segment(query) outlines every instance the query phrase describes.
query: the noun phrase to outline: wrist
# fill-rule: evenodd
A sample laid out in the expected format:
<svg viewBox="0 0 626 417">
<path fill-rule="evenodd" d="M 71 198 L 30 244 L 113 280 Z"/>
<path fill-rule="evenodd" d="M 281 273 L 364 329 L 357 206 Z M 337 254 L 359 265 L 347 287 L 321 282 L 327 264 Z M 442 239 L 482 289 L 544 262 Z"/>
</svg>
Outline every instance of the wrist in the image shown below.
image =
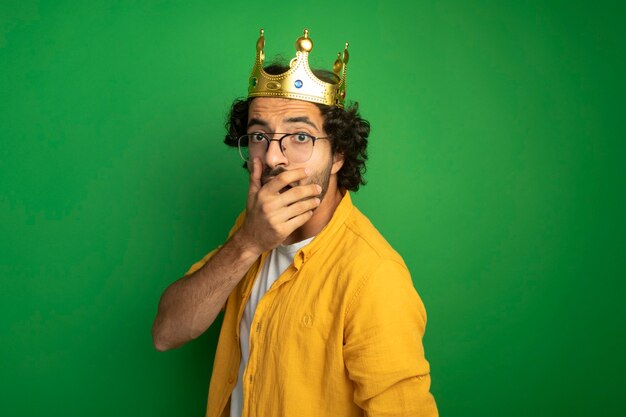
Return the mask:
<svg viewBox="0 0 626 417">
<path fill-rule="evenodd" d="M 247 235 L 243 229 L 239 229 L 232 235 L 230 239 L 236 250 L 240 254 L 245 258 L 250 257 L 257 259 L 264 251 L 260 248 L 248 234 Z"/>
</svg>

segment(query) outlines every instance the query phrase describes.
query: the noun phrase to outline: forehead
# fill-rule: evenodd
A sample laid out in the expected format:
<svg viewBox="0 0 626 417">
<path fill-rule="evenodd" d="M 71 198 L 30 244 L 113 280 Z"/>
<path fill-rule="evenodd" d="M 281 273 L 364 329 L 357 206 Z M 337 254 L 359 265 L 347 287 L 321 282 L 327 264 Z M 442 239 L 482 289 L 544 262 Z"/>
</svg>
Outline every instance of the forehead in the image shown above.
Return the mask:
<svg viewBox="0 0 626 417">
<path fill-rule="evenodd" d="M 258 97 L 251 101 L 248 118 L 249 120 L 254 118 L 272 122 L 276 122 L 290 118 L 305 116 L 314 121 L 321 122 L 323 118 L 319 108 L 313 103 L 299 100 L 279 98 Z"/>
</svg>

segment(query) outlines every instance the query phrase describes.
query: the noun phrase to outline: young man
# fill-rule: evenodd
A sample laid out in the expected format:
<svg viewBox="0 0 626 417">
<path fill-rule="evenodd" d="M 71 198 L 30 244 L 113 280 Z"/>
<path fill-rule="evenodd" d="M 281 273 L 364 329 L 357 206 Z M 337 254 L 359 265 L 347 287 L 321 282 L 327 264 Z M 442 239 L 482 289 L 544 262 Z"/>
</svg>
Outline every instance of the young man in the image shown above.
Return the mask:
<svg viewBox="0 0 626 417">
<path fill-rule="evenodd" d="M 426 322 L 425 311 L 403 260 L 352 203 L 349 191 L 355 191 L 362 185 L 369 124 L 358 116 L 358 105 L 344 109 L 347 48 L 334 64 L 334 73 L 312 72 L 307 64 L 312 45 L 307 31 L 296 41 L 297 53 L 289 66 L 264 66 L 264 35 L 257 42 L 257 58 L 250 80 L 248 100 L 236 101 L 231 109 L 226 144 L 237 146 L 251 175 L 246 210 L 238 217 L 227 242 L 192 266 L 186 275 L 168 287 L 162 296 L 153 328 L 154 346 L 159 350 L 176 348 L 200 335 L 211 325 L 221 308 L 225 311 L 209 392 L 207 416 L 437 416 L 437 409 L 430 388 L 429 365 L 424 356 L 422 341 Z"/>
</svg>

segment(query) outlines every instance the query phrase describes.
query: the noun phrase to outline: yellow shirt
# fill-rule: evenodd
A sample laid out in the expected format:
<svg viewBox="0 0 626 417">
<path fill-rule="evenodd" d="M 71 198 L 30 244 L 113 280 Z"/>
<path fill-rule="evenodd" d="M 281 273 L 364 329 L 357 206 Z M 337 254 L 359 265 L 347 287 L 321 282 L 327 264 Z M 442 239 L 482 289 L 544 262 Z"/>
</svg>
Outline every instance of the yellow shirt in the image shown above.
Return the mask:
<svg viewBox="0 0 626 417">
<path fill-rule="evenodd" d="M 281 275 L 259 302 L 250 329 L 250 355 L 243 382 L 244 398 L 243 417 L 404 416 L 437 416 L 438 412 L 430 388 L 429 365 L 424 356 L 422 340 L 427 322 L 423 304 L 413 286 L 409 272 L 401 257 L 386 241 L 363 214 L 353 204 L 347 191 L 331 220 L 313 241 L 296 253 L 293 264 Z M 239 324 L 257 274 L 268 253 L 262 255 L 231 293 L 227 301 L 209 391 L 207 417 L 229 416 L 230 396 L 236 383 L 240 362 Z M 188 275 L 201 267 L 213 256 L 214 250 L 190 268 Z M 243 223 L 243 213 L 238 219 L 230 234 Z"/>
</svg>

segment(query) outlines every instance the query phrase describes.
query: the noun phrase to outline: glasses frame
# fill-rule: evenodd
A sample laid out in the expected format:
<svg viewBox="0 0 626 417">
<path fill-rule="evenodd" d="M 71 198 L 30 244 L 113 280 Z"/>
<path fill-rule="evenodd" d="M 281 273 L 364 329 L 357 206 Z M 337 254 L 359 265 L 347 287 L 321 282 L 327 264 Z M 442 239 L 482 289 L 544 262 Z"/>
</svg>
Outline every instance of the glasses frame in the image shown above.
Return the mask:
<svg viewBox="0 0 626 417">
<path fill-rule="evenodd" d="M 283 139 L 291 135 L 304 134 L 312 139 L 312 149 L 311 154 L 305 161 L 297 162 L 298 163 L 303 163 L 308 161 L 312 156 L 316 141 L 322 139 L 330 140 L 330 137 L 321 137 L 315 136 L 305 132 L 280 133 L 276 132 L 272 133 L 256 132 L 252 132 L 239 136 L 237 140 L 239 154 L 242 159 L 246 162 L 252 162 L 251 160 L 244 158 L 242 151 L 242 147 L 249 147 L 247 146 L 241 146 L 241 140 L 252 135 L 258 134 L 263 135 L 265 139 L 267 144 L 265 152 L 266 154 L 269 149 L 271 142 L 275 141 L 279 142 L 279 148 L 283 156 L 289 160 L 289 158 L 285 155 L 282 147 L 282 143 Z M 279 139 L 275 139 L 270 137 L 270 135 L 282 135 Z"/>
</svg>

